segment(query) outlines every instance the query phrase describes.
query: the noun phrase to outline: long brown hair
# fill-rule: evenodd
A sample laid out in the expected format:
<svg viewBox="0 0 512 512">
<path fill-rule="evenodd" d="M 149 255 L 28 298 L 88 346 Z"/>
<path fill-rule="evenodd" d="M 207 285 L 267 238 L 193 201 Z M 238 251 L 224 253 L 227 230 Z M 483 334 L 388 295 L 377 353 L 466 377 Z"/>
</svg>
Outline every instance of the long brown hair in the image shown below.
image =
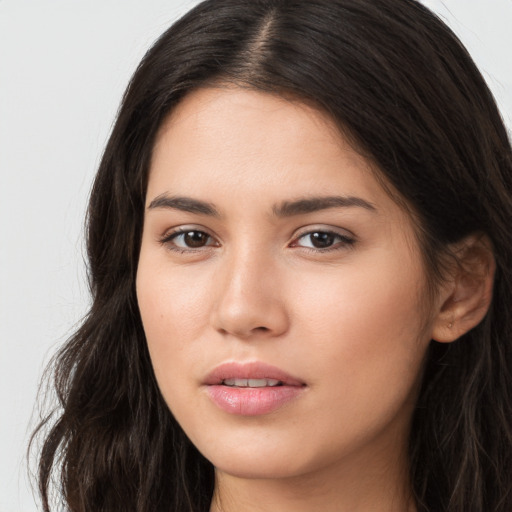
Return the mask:
<svg viewBox="0 0 512 512">
<path fill-rule="evenodd" d="M 161 511 L 202 512 L 208 510 L 214 486 L 213 466 L 197 452 L 169 411 L 157 388 L 147 350 L 134 288 L 140 245 L 148 170 L 156 131 L 174 106 L 191 90 L 219 80 L 280 94 L 290 94 L 312 103 L 330 115 L 363 153 L 374 160 L 385 177 L 417 213 L 424 256 L 431 277 L 440 277 L 440 257 L 448 245 L 474 232 L 483 232 L 492 240 L 497 266 L 493 302 L 484 322 L 452 344 L 431 343 L 410 439 L 411 478 L 419 512 L 511 512 L 512 504 L 512 149 L 493 97 L 464 47 L 442 22 L 415 0 L 206 0 L 168 29 L 143 58 L 127 89 L 93 187 L 89 205 L 87 238 L 92 306 L 81 326 L 54 359 L 54 381 L 60 404 L 37 429 L 45 438 L 39 461 L 39 485 L 45 512 L 51 510 L 51 484 L 69 512 Z"/>
</svg>

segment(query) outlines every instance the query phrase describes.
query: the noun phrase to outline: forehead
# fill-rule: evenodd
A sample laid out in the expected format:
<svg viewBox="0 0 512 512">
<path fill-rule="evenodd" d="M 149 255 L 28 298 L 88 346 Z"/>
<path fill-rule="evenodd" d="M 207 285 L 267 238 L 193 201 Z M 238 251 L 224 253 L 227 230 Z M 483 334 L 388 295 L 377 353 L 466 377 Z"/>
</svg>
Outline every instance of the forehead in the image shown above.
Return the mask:
<svg viewBox="0 0 512 512">
<path fill-rule="evenodd" d="M 331 118 L 312 106 L 275 95 L 231 86 L 199 89 L 187 95 L 168 117 L 160 128 L 154 147 L 148 189 L 148 201 L 162 193 L 185 195 L 209 202 L 215 202 L 230 198 L 229 206 L 235 205 L 238 198 L 244 197 L 244 208 L 255 202 L 259 204 L 265 202 L 274 203 L 298 197 L 330 195 L 334 193 L 365 198 L 368 202 L 380 204 L 380 210 L 396 210 L 396 206 L 375 176 L 376 170 L 371 162 L 354 149 Z"/>
<path fill-rule="evenodd" d="M 236 178 L 231 172 L 236 166 L 238 176 L 246 179 L 272 161 L 276 175 L 281 171 L 290 171 L 291 163 L 301 162 L 300 169 L 314 167 L 318 171 L 319 167 L 343 148 L 344 160 L 354 160 L 354 165 L 365 167 L 366 161 L 350 149 L 331 120 L 319 111 L 300 103 L 289 101 L 277 96 L 250 90 L 232 87 L 228 88 L 206 88 L 197 90 L 186 96 L 165 121 L 159 131 L 155 143 L 150 174 L 164 173 L 183 178 L 181 164 L 187 164 L 186 174 L 202 173 L 206 177 Z"/>
</svg>

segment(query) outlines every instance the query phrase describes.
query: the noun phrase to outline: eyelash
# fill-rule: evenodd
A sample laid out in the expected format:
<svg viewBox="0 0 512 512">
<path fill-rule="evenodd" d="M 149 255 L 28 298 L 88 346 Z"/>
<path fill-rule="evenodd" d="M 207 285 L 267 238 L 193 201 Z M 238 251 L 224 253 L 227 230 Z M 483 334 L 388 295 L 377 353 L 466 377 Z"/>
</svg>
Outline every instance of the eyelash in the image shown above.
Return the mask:
<svg viewBox="0 0 512 512">
<path fill-rule="evenodd" d="M 355 238 L 349 236 L 332 230 L 324 229 L 313 229 L 305 232 L 296 237 L 290 245 L 292 247 L 297 247 L 315 253 L 323 253 L 340 250 L 352 247 L 356 242 Z M 336 240 L 330 247 L 320 248 L 300 246 L 297 241 L 305 237 L 314 235 L 315 234 L 319 234 L 331 236 Z"/>
<path fill-rule="evenodd" d="M 201 234 L 206 235 L 208 238 L 213 240 L 213 237 L 203 230 L 195 229 L 180 228 L 175 231 L 169 234 L 165 234 L 163 238 L 160 241 L 161 245 L 165 246 L 170 250 L 180 253 L 194 253 L 200 250 L 204 250 L 206 248 L 215 247 L 215 244 L 210 245 L 206 245 L 198 248 L 188 248 L 180 247 L 175 244 L 174 240 L 179 237 L 190 233 Z"/>
<path fill-rule="evenodd" d="M 301 249 L 315 253 L 324 253 L 332 251 L 340 250 L 352 247 L 356 242 L 355 238 L 330 230 L 315 229 L 304 232 L 297 236 L 289 246 L 303 248 Z M 191 233 L 204 235 L 213 241 L 213 237 L 205 231 L 198 229 L 180 228 L 169 234 L 165 235 L 158 241 L 164 246 L 170 250 L 181 254 L 186 253 L 193 253 L 213 247 L 218 247 L 219 245 L 215 243 L 195 248 L 190 247 L 186 248 L 177 246 L 174 241 L 178 237 Z M 298 240 L 315 234 L 319 234 L 332 236 L 335 239 L 339 241 L 328 247 L 323 248 L 307 247 L 299 245 Z"/>
</svg>

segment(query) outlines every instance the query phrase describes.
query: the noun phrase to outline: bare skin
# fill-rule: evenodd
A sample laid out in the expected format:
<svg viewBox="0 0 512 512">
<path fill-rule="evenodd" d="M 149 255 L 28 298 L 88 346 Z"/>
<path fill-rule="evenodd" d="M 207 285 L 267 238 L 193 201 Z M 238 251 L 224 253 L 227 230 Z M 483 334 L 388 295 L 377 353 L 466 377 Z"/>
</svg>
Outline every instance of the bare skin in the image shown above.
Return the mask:
<svg viewBox="0 0 512 512">
<path fill-rule="evenodd" d="M 432 338 L 449 342 L 482 316 L 478 312 L 463 326 L 450 308 L 455 304 L 462 319 L 465 303 L 456 296 L 459 279 L 448 280 L 427 312 L 425 308 L 426 275 L 411 219 L 382 188 L 367 161 L 350 147 L 327 116 L 309 107 L 268 94 L 230 87 L 201 89 L 188 95 L 162 126 L 155 145 L 148 187 L 145 221 L 137 280 L 138 300 L 156 378 L 166 402 L 192 441 L 216 469 L 216 489 L 210 512 L 314 512 L 415 512 L 408 474 L 407 445 L 411 418 L 426 350 Z M 212 397 L 209 376 L 223 363 L 243 364 L 256 362 L 278 368 L 300 382 L 300 393 L 268 412 L 250 413 L 223 409 Z M 221 383 L 229 394 L 233 386 Z"/>
</svg>

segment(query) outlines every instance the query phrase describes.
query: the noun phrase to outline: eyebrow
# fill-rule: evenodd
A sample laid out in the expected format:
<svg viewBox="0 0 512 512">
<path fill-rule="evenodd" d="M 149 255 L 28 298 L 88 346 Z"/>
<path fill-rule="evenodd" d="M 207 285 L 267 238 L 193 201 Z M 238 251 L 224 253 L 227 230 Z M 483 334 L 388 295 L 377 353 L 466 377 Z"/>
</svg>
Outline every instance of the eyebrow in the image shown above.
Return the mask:
<svg viewBox="0 0 512 512">
<path fill-rule="evenodd" d="M 159 208 L 167 208 L 174 209 L 190 213 L 200 214 L 215 217 L 220 217 L 219 213 L 215 207 L 210 203 L 186 197 L 174 196 L 168 196 L 165 192 L 152 200 L 148 207 L 149 210 Z"/>
<path fill-rule="evenodd" d="M 376 207 L 371 203 L 361 198 L 353 196 L 322 196 L 318 197 L 307 197 L 292 201 L 285 201 L 277 205 L 272 208 L 273 214 L 278 217 L 288 217 L 305 214 L 332 208 L 342 208 L 359 207 L 367 210 L 373 212 L 377 211 Z M 160 208 L 168 208 L 191 213 L 215 217 L 220 217 L 220 214 L 213 204 L 188 197 L 176 196 L 170 196 L 164 193 L 152 200 L 148 207 L 149 210 Z"/>
<path fill-rule="evenodd" d="M 286 217 L 310 213 L 331 208 L 339 208 L 360 207 L 372 212 L 377 212 L 376 207 L 371 203 L 361 198 L 353 196 L 323 196 L 321 197 L 308 197 L 292 201 L 286 201 L 277 206 L 273 206 L 273 214 L 279 217 Z"/>
</svg>

